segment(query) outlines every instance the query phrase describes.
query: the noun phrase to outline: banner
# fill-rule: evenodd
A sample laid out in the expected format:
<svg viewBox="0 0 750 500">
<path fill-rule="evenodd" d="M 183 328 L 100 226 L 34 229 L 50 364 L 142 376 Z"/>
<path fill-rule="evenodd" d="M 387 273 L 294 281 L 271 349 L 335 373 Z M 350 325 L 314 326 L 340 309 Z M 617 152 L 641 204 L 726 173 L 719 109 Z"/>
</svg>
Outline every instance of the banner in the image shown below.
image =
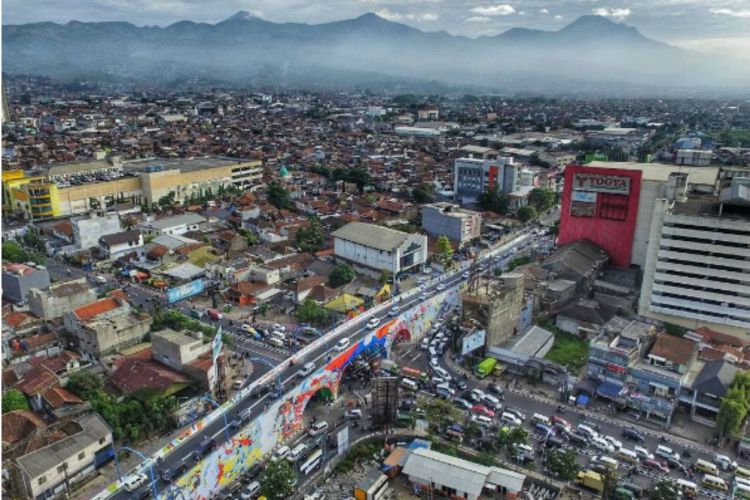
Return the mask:
<svg viewBox="0 0 750 500">
<path fill-rule="evenodd" d="M 215 364 L 223 346 L 223 340 L 222 327 L 220 326 L 213 340 L 212 345 L 212 355 L 213 363 Z"/>
<path fill-rule="evenodd" d="M 167 299 L 170 304 L 201 293 L 205 290 L 205 283 L 204 279 L 200 278 L 193 281 L 177 287 L 167 289 Z"/>
<path fill-rule="evenodd" d="M 464 356 L 469 353 L 479 348 L 484 346 L 486 338 L 486 330 L 479 330 L 472 333 L 465 335 L 462 341 L 461 355 Z"/>
</svg>

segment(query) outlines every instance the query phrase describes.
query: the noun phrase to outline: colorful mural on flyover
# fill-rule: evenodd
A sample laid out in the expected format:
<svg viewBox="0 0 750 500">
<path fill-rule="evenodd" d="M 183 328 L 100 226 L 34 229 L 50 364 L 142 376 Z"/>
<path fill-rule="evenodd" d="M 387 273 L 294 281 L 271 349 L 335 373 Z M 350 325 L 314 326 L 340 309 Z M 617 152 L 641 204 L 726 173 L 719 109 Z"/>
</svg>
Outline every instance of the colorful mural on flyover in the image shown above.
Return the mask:
<svg viewBox="0 0 750 500">
<path fill-rule="evenodd" d="M 459 296 L 457 289 L 448 289 L 389 320 L 359 342 L 333 358 L 286 394 L 284 399 L 275 402 L 257 418 L 217 449 L 161 494 L 160 498 L 171 500 L 184 499 L 199 500 L 208 499 L 237 479 L 243 473 L 278 446 L 289 440 L 303 430 L 303 415 L 306 405 L 317 392 L 326 388 L 336 397 L 341 376 L 346 367 L 359 356 L 387 355 L 393 343 L 419 341 L 430 329 L 436 318 L 458 305 Z M 221 439 L 222 434 L 217 435 L 217 439 Z"/>
</svg>

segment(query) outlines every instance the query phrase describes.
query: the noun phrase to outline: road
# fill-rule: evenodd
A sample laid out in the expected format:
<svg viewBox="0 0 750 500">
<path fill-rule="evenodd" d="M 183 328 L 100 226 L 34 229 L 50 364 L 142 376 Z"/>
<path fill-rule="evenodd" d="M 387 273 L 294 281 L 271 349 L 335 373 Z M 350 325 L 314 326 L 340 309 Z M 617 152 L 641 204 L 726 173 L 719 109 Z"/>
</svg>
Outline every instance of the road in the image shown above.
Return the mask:
<svg viewBox="0 0 750 500">
<path fill-rule="evenodd" d="M 224 442 L 224 419 L 216 419 L 165 457 L 160 468 L 171 468 L 183 461 L 197 446 L 205 436 L 210 436 L 218 442 Z M 269 394 L 254 400 L 249 394 L 226 412 L 226 420 L 231 422 L 241 411 L 249 410 L 252 420 L 263 412 Z M 365 325 L 369 318 L 362 319 L 356 318 L 348 322 L 342 335 L 350 338 L 353 343 L 360 340 L 370 331 Z M 321 361 L 328 357 L 333 348 L 333 344 L 329 343 L 321 346 L 306 357 L 306 361 L 314 361 L 319 365 Z M 279 377 L 287 389 L 291 388 L 297 381 L 296 373 L 300 367 L 290 366 L 283 370 Z M 135 492 L 127 492 L 123 488 L 111 497 L 117 499 L 137 498 L 148 490 L 148 485 L 145 485 Z M 529 235 L 519 237 L 509 244 L 502 245 L 503 253 L 513 253 L 515 248 L 533 237 Z M 404 311 L 414 306 L 424 300 L 419 296 L 415 296 L 409 300 L 398 303 L 399 311 Z M 143 301 L 142 293 L 149 293 L 146 289 L 130 285 L 127 290 L 128 295 L 134 295 L 136 301 Z M 442 282 L 443 286 L 450 287 L 464 281 L 462 273 L 456 273 L 447 281 Z M 432 295 L 440 284 L 435 280 L 422 287 L 423 292 Z M 168 485 L 159 479 L 156 486 L 157 492 L 162 490 Z M 482 259 L 488 259 L 500 252 L 495 250 L 486 254 Z M 182 310 L 190 307 L 188 303 L 181 303 L 177 306 Z M 388 311 L 384 310 L 377 316 L 382 319 L 388 315 Z M 282 363 L 289 363 L 285 359 Z"/>
</svg>

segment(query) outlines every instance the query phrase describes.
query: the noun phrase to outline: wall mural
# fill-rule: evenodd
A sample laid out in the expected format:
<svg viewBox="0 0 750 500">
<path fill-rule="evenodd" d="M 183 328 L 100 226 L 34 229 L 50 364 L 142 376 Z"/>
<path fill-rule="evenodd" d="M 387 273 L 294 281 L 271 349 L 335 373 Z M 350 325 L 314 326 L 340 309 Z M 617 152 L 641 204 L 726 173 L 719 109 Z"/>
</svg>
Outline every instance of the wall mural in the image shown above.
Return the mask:
<svg viewBox="0 0 750 500">
<path fill-rule="evenodd" d="M 342 373 L 348 365 L 361 355 L 381 354 L 387 356 L 393 343 L 419 341 L 430 329 L 436 318 L 458 305 L 460 294 L 453 287 L 436 295 L 383 324 L 355 345 L 333 358 L 287 393 L 285 398 L 275 402 L 255 420 L 233 436 L 230 442 L 225 442 L 159 496 L 164 499 L 171 500 L 184 499 L 207 500 L 236 480 L 254 464 L 283 443 L 287 442 L 303 430 L 303 413 L 308 402 L 319 390 L 328 389 L 336 398 Z"/>
</svg>

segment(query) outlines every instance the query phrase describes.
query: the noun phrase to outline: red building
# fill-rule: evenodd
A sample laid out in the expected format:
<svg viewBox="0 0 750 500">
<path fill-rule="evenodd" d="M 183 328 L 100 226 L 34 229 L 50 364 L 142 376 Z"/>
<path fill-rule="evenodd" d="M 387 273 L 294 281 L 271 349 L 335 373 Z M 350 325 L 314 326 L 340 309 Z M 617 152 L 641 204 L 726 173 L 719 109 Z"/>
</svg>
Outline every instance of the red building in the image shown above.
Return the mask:
<svg viewBox="0 0 750 500">
<path fill-rule="evenodd" d="M 610 255 L 612 265 L 619 267 L 628 267 L 630 263 L 639 202 L 642 172 L 638 170 L 611 169 L 570 165 L 565 170 L 560 226 L 558 241 L 560 245 L 581 239 L 588 239 L 606 250 Z"/>
</svg>

